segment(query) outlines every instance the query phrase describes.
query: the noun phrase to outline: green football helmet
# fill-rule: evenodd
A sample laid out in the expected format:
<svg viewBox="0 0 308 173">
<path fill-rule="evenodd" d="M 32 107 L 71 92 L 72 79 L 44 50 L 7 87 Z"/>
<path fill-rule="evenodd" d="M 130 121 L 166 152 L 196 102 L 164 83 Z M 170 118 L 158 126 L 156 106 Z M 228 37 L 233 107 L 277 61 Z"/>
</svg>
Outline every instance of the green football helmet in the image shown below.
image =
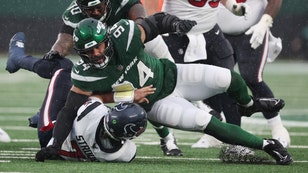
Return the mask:
<svg viewBox="0 0 308 173">
<path fill-rule="evenodd" d="M 78 5 L 82 12 L 88 16 L 89 17 L 91 17 L 101 21 L 104 23 L 106 22 L 106 21 L 109 17 L 112 9 L 111 6 L 110 0 L 76 0 L 77 5 Z M 89 11 L 94 10 L 92 9 L 97 9 L 103 13 L 103 15 L 101 16 L 94 16 L 90 14 L 89 15 Z M 102 2 L 103 3 L 105 4 L 105 8 L 103 9 L 101 6 Z"/>
<path fill-rule="evenodd" d="M 113 53 L 112 43 L 109 37 L 106 26 L 101 22 L 95 19 L 91 18 L 86 18 L 88 19 L 83 19 L 77 26 L 74 31 L 73 36 L 74 43 L 75 47 L 74 47 L 77 52 L 85 63 L 100 68 L 104 68 L 108 63 Z M 99 56 L 94 56 L 89 57 L 89 55 L 91 50 L 103 43 L 105 43 L 105 49 L 103 54 Z"/>
</svg>

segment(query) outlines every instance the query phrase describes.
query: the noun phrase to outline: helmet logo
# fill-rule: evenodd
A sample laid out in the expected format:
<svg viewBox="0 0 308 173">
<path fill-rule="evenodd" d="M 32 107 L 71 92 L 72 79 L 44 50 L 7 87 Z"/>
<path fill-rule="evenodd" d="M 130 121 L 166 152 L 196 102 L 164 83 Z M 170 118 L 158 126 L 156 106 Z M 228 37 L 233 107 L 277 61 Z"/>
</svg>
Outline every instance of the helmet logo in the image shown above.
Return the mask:
<svg viewBox="0 0 308 173">
<path fill-rule="evenodd" d="M 90 42 L 85 44 L 84 47 L 85 49 L 90 48 L 98 44 L 97 42 L 93 40 L 93 41 Z"/>
<path fill-rule="evenodd" d="M 136 126 L 135 124 L 129 123 L 131 124 L 127 124 L 124 126 L 124 130 L 125 134 L 129 135 L 129 137 L 131 137 L 135 135 L 137 132 L 132 128 Z"/>
<path fill-rule="evenodd" d="M 128 106 L 129 105 L 125 105 L 122 103 L 120 104 L 115 106 L 116 111 L 121 111 L 125 110 Z"/>
<path fill-rule="evenodd" d="M 105 30 L 105 26 L 102 22 L 98 21 L 97 26 L 97 34 L 99 34 L 103 31 L 101 30 Z"/>
<path fill-rule="evenodd" d="M 88 1 L 88 6 L 93 6 L 97 5 L 101 3 L 100 0 L 94 0 L 89 2 Z"/>
</svg>

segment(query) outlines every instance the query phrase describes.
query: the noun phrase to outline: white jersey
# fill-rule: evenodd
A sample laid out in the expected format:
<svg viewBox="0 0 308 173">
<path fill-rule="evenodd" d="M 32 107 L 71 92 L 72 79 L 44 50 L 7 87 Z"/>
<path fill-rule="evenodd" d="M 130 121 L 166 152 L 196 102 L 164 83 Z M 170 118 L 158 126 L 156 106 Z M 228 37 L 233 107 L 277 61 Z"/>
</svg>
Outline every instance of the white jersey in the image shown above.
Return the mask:
<svg viewBox="0 0 308 173">
<path fill-rule="evenodd" d="M 182 19 L 195 20 L 198 24 L 192 28 L 188 33 L 192 34 L 196 34 L 205 33 L 212 29 L 215 25 L 217 22 L 217 18 L 219 1 L 215 2 L 209 1 L 187 0 L 164 0 L 163 6 L 162 7 L 162 11 L 163 11 L 176 16 Z"/>
<path fill-rule="evenodd" d="M 247 4 L 249 9 L 248 13 L 246 17 L 242 16 L 237 16 L 232 13 L 222 5 L 219 6 L 219 9 L 218 18 L 217 22 L 223 32 L 224 33 L 232 35 L 238 35 L 243 33 L 249 29 L 250 27 L 258 22 L 263 14 L 267 4 L 267 0 L 247 0 L 245 3 Z"/>
<path fill-rule="evenodd" d="M 136 153 L 136 145 L 130 140 L 125 141 L 119 149 L 115 151 L 111 147 L 111 141 L 107 139 L 101 140 L 101 142 L 104 148 L 104 151 L 100 148 L 96 141 L 96 137 L 99 132 L 98 126 L 104 116 L 108 114 L 109 109 L 105 106 L 102 103 L 99 99 L 94 97 L 90 97 L 91 99 L 81 106 L 78 111 L 78 115 L 75 120 L 73 126 L 71 133 L 63 144 L 60 153 L 61 157 L 67 160 L 78 161 L 97 161 L 101 162 L 108 161 L 129 162 L 133 159 Z"/>
</svg>

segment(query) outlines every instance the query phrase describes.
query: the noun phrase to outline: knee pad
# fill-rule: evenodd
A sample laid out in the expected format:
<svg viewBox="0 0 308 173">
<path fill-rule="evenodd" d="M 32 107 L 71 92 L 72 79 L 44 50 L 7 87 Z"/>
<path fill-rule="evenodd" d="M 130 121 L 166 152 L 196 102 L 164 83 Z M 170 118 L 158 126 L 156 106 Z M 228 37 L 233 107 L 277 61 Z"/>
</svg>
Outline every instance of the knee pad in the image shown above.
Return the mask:
<svg viewBox="0 0 308 173">
<path fill-rule="evenodd" d="M 167 126 L 183 130 L 189 131 L 193 131 L 202 132 L 206 127 L 210 120 L 212 115 L 200 109 L 199 109 L 191 104 L 186 106 L 181 107 L 171 104 L 173 103 L 168 102 L 168 104 L 161 102 L 161 104 L 159 105 L 154 105 L 151 112 L 148 114 L 149 119 L 151 120 Z"/>
</svg>

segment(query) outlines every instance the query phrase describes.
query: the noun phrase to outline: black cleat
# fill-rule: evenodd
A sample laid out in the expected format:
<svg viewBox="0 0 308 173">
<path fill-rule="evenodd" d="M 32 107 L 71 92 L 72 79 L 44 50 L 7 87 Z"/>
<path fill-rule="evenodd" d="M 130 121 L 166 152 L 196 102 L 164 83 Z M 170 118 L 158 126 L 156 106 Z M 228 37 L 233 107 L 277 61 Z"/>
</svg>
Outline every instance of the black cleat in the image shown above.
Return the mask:
<svg viewBox="0 0 308 173">
<path fill-rule="evenodd" d="M 160 146 L 164 154 L 164 155 L 169 156 L 183 156 L 182 152 L 178 147 L 176 143 L 176 141 L 173 137 L 173 139 L 166 140 L 162 139 L 160 139 Z"/>
<path fill-rule="evenodd" d="M 253 105 L 249 107 L 245 107 L 238 105 L 238 110 L 241 116 L 245 116 L 249 117 L 253 114 L 257 112 L 277 112 L 282 109 L 285 105 L 285 104 L 284 100 L 276 98 L 257 98 L 259 99 L 254 99 L 254 103 Z"/>
<path fill-rule="evenodd" d="M 267 139 L 268 143 L 263 149 L 266 152 L 270 155 L 276 160 L 276 164 L 283 165 L 288 165 L 292 163 L 293 161 L 292 157 L 291 156 L 278 140 L 274 139 Z"/>
</svg>

